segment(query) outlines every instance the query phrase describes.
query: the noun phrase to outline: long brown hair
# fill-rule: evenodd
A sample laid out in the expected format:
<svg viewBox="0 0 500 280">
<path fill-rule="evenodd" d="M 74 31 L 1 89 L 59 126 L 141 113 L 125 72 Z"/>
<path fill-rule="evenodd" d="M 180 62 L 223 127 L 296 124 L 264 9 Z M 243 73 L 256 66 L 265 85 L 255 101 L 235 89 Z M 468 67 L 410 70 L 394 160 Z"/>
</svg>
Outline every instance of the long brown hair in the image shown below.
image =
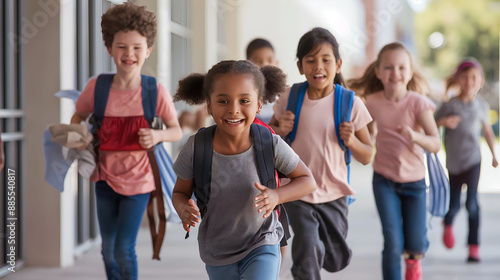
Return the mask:
<svg viewBox="0 0 500 280">
<path fill-rule="evenodd" d="M 381 81 L 376 77 L 375 68 L 379 67 L 383 54 L 388 51 L 399 50 L 403 50 L 408 54 L 413 72 L 413 76 L 408 83 L 407 89 L 421 94 L 426 95 L 429 93 L 429 85 L 421 74 L 417 71 L 414 68 L 410 53 L 404 45 L 398 42 L 394 42 L 386 45 L 382 48 L 378 55 L 377 60 L 370 64 L 361 78 L 347 80 L 347 86 L 361 96 L 365 96 L 377 92 L 384 90 L 384 87 Z"/>
</svg>

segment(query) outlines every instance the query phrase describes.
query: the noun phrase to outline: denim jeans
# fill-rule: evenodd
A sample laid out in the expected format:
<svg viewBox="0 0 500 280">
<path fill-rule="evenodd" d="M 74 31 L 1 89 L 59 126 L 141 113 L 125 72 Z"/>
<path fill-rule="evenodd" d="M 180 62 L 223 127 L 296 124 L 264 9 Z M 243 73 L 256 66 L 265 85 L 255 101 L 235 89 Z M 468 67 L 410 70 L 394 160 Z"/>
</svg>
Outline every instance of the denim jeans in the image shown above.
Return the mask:
<svg viewBox="0 0 500 280">
<path fill-rule="evenodd" d="M 210 280 L 278 280 L 281 258 L 279 243 L 275 245 L 264 245 L 256 248 L 249 253 L 245 258 L 238 262 L 233 264 L 222 266 L 214 266 L 206 265 L 206 269 Z"/>
<path fill-rule="evenodd" d="M 138 270 L 137 259 L 135 251 L 136 239 L 143 215 L 149 199 L 150 193 L 128 196 L 116 193 L 105 181 L 100 181 L 96 183 L 96 195 L 97 213 L 102 241 L 102 254 L 105 266 L 106 274 L 108 280 L 138 280 Z"/>
<path fill-rule="evenodd" d="M 445 225 L 451 225 L 455 216 L 458 212 L 460 208 L 462 185 L 467 184 L 467 191 L 466 206 L 469 216 L 469 228 L 468 245 L 479 245 L 479 230 L 480 210 L 477 198 L 478 180 L 479 182 L 481 164 L 480 163 L 459 174 L 449 174 L 450 184 L 450 207 L 448 212 L 445 216 L 444 221 Z"/>
<path fill-rule="evenodd" d="M 384 245 L 382 263 L 382 267 L 384 280 L 397 280 L 401 279 L 401 255 L 405 252 L 411 255 L 419 255 L 425 253 L 429 244 L 427 239 L 426 216 L 427 211 L 426 206 L 426 189 L 425 180 L 407 183 L 398 183 L 390 180 L 379 174 L 374 171 L 373 180 L 373 187 L 374 195 L 382 226 L 384 239 Z"/>
</svg>

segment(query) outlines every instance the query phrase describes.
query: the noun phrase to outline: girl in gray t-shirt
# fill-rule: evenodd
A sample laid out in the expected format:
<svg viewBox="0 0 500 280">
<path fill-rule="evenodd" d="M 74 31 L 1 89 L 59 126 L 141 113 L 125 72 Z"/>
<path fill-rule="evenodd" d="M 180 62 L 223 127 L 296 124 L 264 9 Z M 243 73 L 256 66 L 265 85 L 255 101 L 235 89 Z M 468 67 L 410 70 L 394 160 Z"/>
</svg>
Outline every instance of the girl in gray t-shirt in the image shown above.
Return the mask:
<svg viewBox="0 0 500 280">
<path fill-rule="evenodd" d="M 275 189 L 270 189 L 260 184 L 255 158 L 253 139 L 250 133 L 250 127 L 261 109 L 263 102 L 272 101 L 286 88 L 286 77 L 278 67 L 267 66 L 260 69 L 249 61 L 222 61 L 211 68 L 206 75 L 200 74 L 192 74 L 180 81 L 174 100 L 183 100 L 190 104 L 201 104 L 206 102 L 208 111 L 212 116 L 216 125 L 213 140 L 213 151 L 211 171 L 210 197 L 202 216 L 198 235 L 199 251 L 210 279 L 277 279 L 279 274 L 280 256 L 279 244 L 283 236 L 283 228 L 274 209 L 278 204 L 299 199 L 313 191 L 316 184 L 309 170 L 288 145 L 278 136 L 273 137 L 274 144 L 269 142 L 274 148 L 274 167 L 292 180 L 289 184 Z M 183 147 L 173 167 L 178 176 L 172 196 L 172 201 L 186 231 L 200 222 L 200 211 L 192 197 L 194 187 L 193 172 L 194 137 L 191 137 Z"/>
<path fill-rule="evenodd" d="M 494 135 L 488 119 L 489 104 L 477 95 L 480 89 L 484 84 L 484 77 L 481 65 L 476 60 L 468 59 L 460 64 L 454 74 L 447 79 L 447 91 L 454 86 L 458 86 L 458 95 L 442 105 L 436 113 L 435 118 L 438 126 L 445 126 L 444 142 L 446 151 L 446 164 L 449 172 L 450 186 L 450 208 L 444 219 L 443 241 L 446 247 L 451 249 L 455 242 L 452 228 L 453 220 L 460 208 L 460 196 L 463 183 L 467 185 L 467 196 L 466 207 L 469 213 L 469 230 L 468 243 L 469 249 L 468 262 L 479 262 L 479 207 L 477 199 L 477 190 L 480 172 L 481 156 L 479 142 L 482 131 L 493 156 L 492 164 L 495 168 L 498 164 L 494 151 Z"/>
</svg>

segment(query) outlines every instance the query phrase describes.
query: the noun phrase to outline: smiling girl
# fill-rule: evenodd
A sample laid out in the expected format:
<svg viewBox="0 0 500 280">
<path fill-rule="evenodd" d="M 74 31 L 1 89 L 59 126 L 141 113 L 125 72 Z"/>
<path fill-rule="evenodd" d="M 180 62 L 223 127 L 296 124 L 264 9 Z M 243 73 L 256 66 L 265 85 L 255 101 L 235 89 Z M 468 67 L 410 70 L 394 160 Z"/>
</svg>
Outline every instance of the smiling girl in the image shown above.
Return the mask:
<svg viewBox="0 0 500 280">
<path fill-rule="evenodd" d="M 410 54 L 401 43 L 392 43 L 383 47 L 379 53 L 377 60 L 368 67 L 361 79 L 348 81 L 352 88 L 360 91 L 366 99 L 366 105 L 374 121 L 369 125 L 374 138 L 376 133 L 376 153 L 373 165 L 373 191 L 383 231 L 384 243 L 382 266 L 384 280 L 394 280 L 401 279 L 401 254 L 405 257 L 406 267 L 405 280 L 422 280 L 421 260 L 428 247 L 426 220 L 426 199 L 425 168 L 423 159 L 424 149 L 433 153 L 438 152 L 441 146 L 437 127 L 433 117 L 435 105 L 423 95 L 424 81 L 420 75 L 414 71 Z"/>
<path fill-rule="evenodd" d="M 449 174 L 450 184 L 450 208 L 444 219 L 443 241 L 446 247 L 450 249 L 454 246 L 455 240 L 453 232 L 453 221 L 460 208 L 460 199 L 463 185 L 467 185 L 467 194 L 466 207 L 469 214 L 469 232 L 468 239 L 469 255 L 467 261 L 476 262 L 480 261 L 479 250 L 479 232 L 480 210 L 477 198 L 477 193 L 481 164 L 481 154 L 479 142 L 482 131 L 493 157 L 492 166 L 497 168 L 498 164 L 494 150 L 494 135 L 488 119 L 489 104 L 477 94 L 484 85 L 484 74 L 481 66 L 475 59 L 466 59 L 459 65 L 454 73 L 448 77 L 446 94 L 451 88 L 458 87 L 458 95 L 442 105 L 437 112 L 435 117 L 438 125 L 445 127 L 444 142 L 446 153 L 446 163 Z"/>
<path fill-rule="evenodd" d="M 337 139 L 334 117 L 334 108 L 335 88 L 344 84 L 341 72 L 342 62 L 339 51 L 339 46 L 335 38 L 327 29 L 315 28 L 302 36 L 297 47 L 297 64 L 299 72 L 304 75 L 308 83 L 297 126 L 297 134 L 290 146 L 300 157 L 311 171 L 317 184 L 316 190 L 300 200 L 285 204 L 294 234 L 292 246 L 292 257 L 293 261 L 292 272 L 294 279 L 321 279 L 320 272 L 323 267 L 330 272 L 340 271 L 350 263 L 351 251 L 346 241 L 348 226 L 347 216 L 348 210 L 347 196 L 355 194 L 348 184 L 348 173 L 344 155 Z M 371 118 L 363 103 L 358 97 L 354 97 L 350 122 L 340 123 L 340 137 L 356 159 L 364 164 L 369 164 L 372 154 L 372 147 L 367 126 Z M 290 92 L 289 88 L 276 103 L 270 125 L 280 136 L 285 137 L 292 131 L 296 117 L 292 111 L 286 111 Z"/>
<path fill-rule="evenodd" d="M 192 198 L 194 187 L 193 160 L 195 136 L 191 136 L 182 149 L 174 165 L 174 169 L 178 176 L 172 196 L 172 201 L 186 231 L 200 223 L 198 238 L 201 260 L 206 263 L 206 268 L 210 279 L 278 279 L 280 259 L 279 244 L 284 234 L 283 228 L 277 217 L 276 205 L 301 198 L 315 189 L 314 179 L 305 165 L 287 144 L 278 135 L 273 135 L 272 143 L 266 143 L 274 146 L 274 167 L 291 179 L 290 184 L 274 189 L 270 189 L 260 184 L 256 163 L 254 142 L 250 132 L 250 128 L 265 101 L 272 100 L 284 90 L 286 77 L 278 67 L 266 66 L 261 69 L 249 61 L 222 61 L 211 68 L 206 75 L 200 74 L 193 74 L 180 81 L 175 100 L 183 100 L 190 104 L 201 104 L 206 102 L 208 112 L 213 118 L 215 123 L 210 190 L 210 200 L 201 212 Z M 197 218 L 202 213 L 202 219 Z"/>
</svg>

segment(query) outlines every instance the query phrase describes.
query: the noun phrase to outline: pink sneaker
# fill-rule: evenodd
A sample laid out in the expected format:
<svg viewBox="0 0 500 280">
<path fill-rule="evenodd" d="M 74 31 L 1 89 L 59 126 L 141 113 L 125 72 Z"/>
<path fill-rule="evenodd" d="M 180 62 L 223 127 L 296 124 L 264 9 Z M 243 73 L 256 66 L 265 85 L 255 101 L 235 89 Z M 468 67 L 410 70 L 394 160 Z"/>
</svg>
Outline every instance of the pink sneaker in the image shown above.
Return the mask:
<svg viewBox="0 0 500 280">
<path fill-rule="evenodd" d="M 449 249 L 453 248 L 455 243 L 454 234 L 453 235 L 452 225 L 444 225 L 443 240 L 444 245 Z"/>
<path fill-rule="evenodd" d="M 420 259 L 407 259 L 405 260 L 406 266 L 405 280 L 421 280 L 422 278 L 422 268 Z"/>
<path fill-rule="evenodd" d="M 477 245 L 469 245 L 469 251 L 468 262 L 478 262 L 480 261 L 479 252 L 479 246 Z"/>
</svg>

